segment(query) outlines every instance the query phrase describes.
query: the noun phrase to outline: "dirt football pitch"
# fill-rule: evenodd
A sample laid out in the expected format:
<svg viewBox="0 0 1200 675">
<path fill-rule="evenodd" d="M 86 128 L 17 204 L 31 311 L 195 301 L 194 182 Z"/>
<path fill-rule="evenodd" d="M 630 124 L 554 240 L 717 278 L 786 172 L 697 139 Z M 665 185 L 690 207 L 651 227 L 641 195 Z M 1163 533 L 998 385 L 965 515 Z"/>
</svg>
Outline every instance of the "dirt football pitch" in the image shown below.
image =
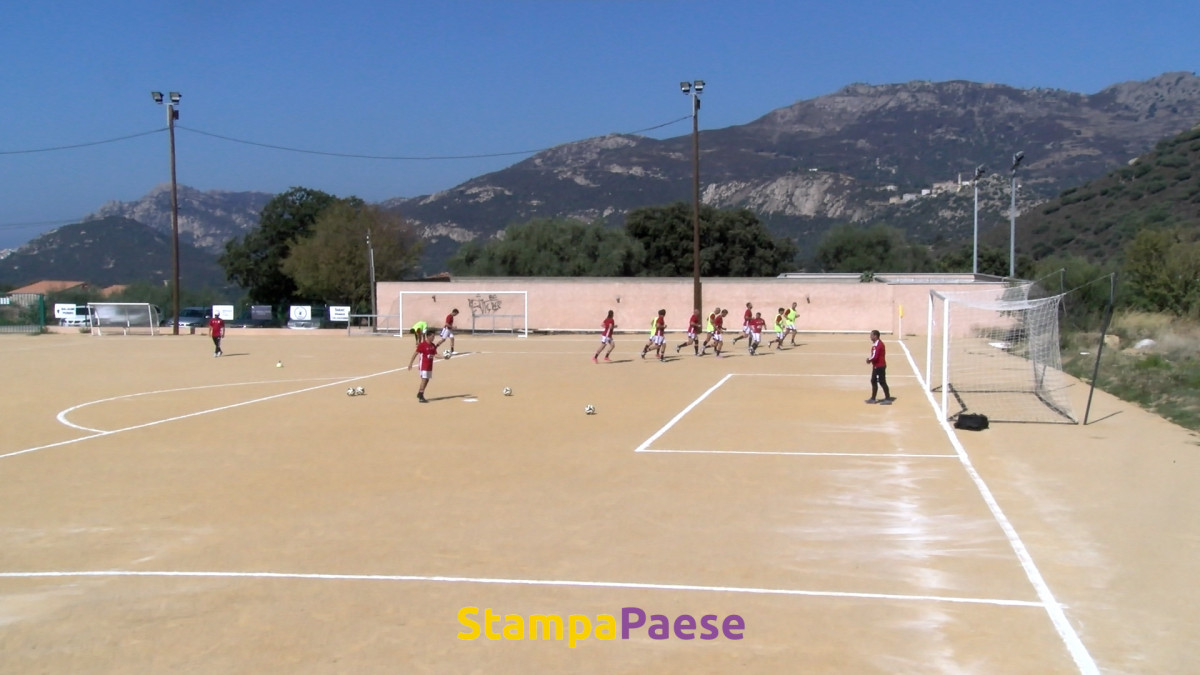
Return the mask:
<svg viewBox="0 0 1200 675">
<path fill-rule="evenodd" d="M 592 363 L 597 336 L 458 337 L 456 356 L 436 361 L 425 404 L 416 401 L 418 371 L 405 369 L 415 347 L 410 337 L 351 337 L 334 330 L 247 335 L 232 329 L 219 359 L 205 336 L 0 336 L 6 386 L 0 416 L 0 672 L 19 673 L 1189 673 L 1200 665 L 1194 637 L 1200 632 L 1200 451 L 1196 435 L 1097 391 L 1087 424 L 996 424 L 982 432 L 957 431 L 938 418 L 914 364 L 924 364 L 924 339 L 887 338 L 893 406 L 869 405 L 866 335 L 800 335 L 797 346 L 748 356 L 742 341 L 721 359 L 668 349 L 666 361 L 638 357 L 645 338 L 619 335 L 612 362 Z M 1076 414 L 1082 418 L 1089 390 L 1078 381 L 1070 388 Z"/>
</svg>

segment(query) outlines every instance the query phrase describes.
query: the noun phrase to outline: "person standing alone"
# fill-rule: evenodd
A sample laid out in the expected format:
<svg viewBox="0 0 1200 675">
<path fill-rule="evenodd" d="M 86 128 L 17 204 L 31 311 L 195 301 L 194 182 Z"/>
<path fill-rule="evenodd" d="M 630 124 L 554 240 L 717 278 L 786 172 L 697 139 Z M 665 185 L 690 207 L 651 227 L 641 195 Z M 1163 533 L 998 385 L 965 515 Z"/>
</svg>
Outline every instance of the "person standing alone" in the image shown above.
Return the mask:
<svg viewBox="0 0 1200 675">
<path fill-rule="evenodd" d="M 417 345 L 408 365 L 410 371 L 414 361 L 420 355 L 420 382 L 416 400 L 422 403 L 428 402 L 424 395 L 428 383 L 432 376 L 432 370 L 437 351 L 437 347 L 432 343 L 433 335 L 427 331 L 421 336 L 421 340 Z"/>
<path fill-rule="evenodd" d="M 214 345 L 214 357 L 218 357 L 222 355 L 221 342 L 225 334 L 225 324 L 222 318 L 215 312 L 208 322 L 210 335 Z"/>
<path fill-rule="evenodd" d="M 602 332 L 600 340 L 601 344 L 595 353 L 592 359 L 594 363 L 598 363 L 598 359 L 601 353 L 607 348 L 607 352 L 604 355 L 604 361 L 610 361 L 610 355 L 615 347 L 615 343 L 613 339 L 613 332 L 616 326 L 614 316 L 614 311 L 610 309 L 601 324 Z"/>
<path fill-rule="evenodd" d="M 864 402 L 868 404 L 878 404 L 890 405 L 894 400 L 890 395 L 890 391 L 886 379 L 886 348 L 880 337 L 880 331 L 872 330 L 870 336 L 872 343 L 870 354 L 866 362 L 872 366 L 871 380 L 871 397 Z M 880 400 L 876 398 L 879 387 L 883 390 L 884 398 Z"/>
</svg>

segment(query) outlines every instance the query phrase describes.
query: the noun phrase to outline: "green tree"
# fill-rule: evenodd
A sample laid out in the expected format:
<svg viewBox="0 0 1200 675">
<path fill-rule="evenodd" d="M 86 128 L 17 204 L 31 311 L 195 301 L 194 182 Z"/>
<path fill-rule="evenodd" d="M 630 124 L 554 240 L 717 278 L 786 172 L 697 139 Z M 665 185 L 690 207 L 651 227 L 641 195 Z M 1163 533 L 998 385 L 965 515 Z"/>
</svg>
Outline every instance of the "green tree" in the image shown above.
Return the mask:
<svg viewBox="0 0 1200 675">
<path fill-rule="evenodd" d="M 1140 230 L 1126 248 L 1124 270 L 1131 304 L 1142 309 L 1168 312 L 1180 316 L 1200 311 L 1200 244 L 1178 228 L 1147 227 Z"/>
<path fill-rule="evenodd" d="M 936 270 L 936 265 L 926 246 L 907 243 L 903 231 L 883 224 L 865 227 L 849 224 L 837 225 L 824 235 L 818 245 L 815 260 L 816 267 L 823 272 L 929 272 Z"/>
<path fill-rule="evenodd" d="M 367 239 L 369 235 L 374 254 L 376 280 L 401 279 L 413 272 L 418 264 L 423 243 L 416 231 L 397 214 L 363 202 L 355 197 L 337 202 L 321 211 L 307 237 L 294 241 L 281 266 L 282 272 L 292 279 L 299 294 L 308 299 L 330 304 L 350 304 L 355 312 L 370 313 L 370 254 Z"/>
<path fill-rule="evenodd" d="M 1113 270 L 1079 256 L 1065 254 L 1050 257 L 1038 261 L 1031 276 L 1041 280 L 1040 284 L 1049 295 L 1057 294 L 1065 291 L 1070 293 L 1064 298 L 1064 326 L 1076 330 L 1095 330 L 1100 326 L 1111 296 L 1112 286 L 1109 279 Z"/>
<path fill-rule="evenodd" d="M 274 197 L 261 211 L 259 226 L 242 237 L 227 242 L 219 261 L 226 273 L 226 278 L 244 288 L 252 301 L 272 305 L 284 304 L 296 297 L 296 284 L 282 269 L 282 262 L 287 256 L 293 243 L 307 236 L 322 211 L 338 201 L 335 196 L 316 190 L 300 187 L 295 187 Z"/>
<path fill-rule="evenodd" d="M 700 273 L 705 276 L 720 277 L 746 277 L 775 276 L 794 267 L 797 247 L 791 239 L 772 235 L 753 212 L 745 209 L 733 210 L 719 210 L 707 205 L 701 205 L 699 216 L 700 224 Z M 626 232 L 643 246 L 646 256 L 641 276 L 684 277 L 693 275 L 693 250 L 694 228 L 692 207 L 681 201 L 666 206 L 644 207 L 631 211 L 626 220 Z"/>
<path fill-rule="evenodd" d="M 607 227 L 600 222 L 588 223 L 567 219 L 536 219 L 528 222 L 509 226 L 500 238 L 485 243 L 467 242 L 447 263 L 454 274 L 486 276 L 632 276 L 641 268 L 643 256 L 640 246 L 623 231 Z"/>
<path fill-rule="evenodd" d="M 934 267 L 936 271 L 947 273 L 971 273 L 973 266 L 974 244 L 968 243 L 957 248 L 952 249 L 937 257 Z M 978 273 L 1002 277 L 1008 276 L 1009 263 L 1007 250 L 981 244 L 978 253 Z M 1022 259 L 1018 256 L 1018 267 L 1021 267 Z M 1025 265 L 1032 266 L 1032 261 L 1026 260 Z"/>
</svg>

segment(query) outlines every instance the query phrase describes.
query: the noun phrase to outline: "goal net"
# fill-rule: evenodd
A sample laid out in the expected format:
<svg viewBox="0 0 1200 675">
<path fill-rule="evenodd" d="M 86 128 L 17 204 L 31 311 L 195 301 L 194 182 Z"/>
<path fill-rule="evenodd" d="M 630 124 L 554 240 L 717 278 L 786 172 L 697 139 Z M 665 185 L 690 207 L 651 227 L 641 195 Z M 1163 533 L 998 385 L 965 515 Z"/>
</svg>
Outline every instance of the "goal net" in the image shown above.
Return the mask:
<svg viewBox="0 0 1200 675">
<path fill-rule="evenodd" d="M 159 333 L 160 313 L 159 308 L 149 303 L 113 303 L 91 302 L 87 304 L 90 317 L 91 334 L 96 335 L 109 335 L 113 334 L 130 335 L 155 335 Z"/>
<path fill-rule="evenodd" d="M 375 315 L 351 315 L 350 334 L 396 334 L 409 332 L 414 324 L 422 320 L 433 330 L 440 330 L 453 309 L 460 310 L 454 321 L 456 333 L 515 335 L 522 338 L 528 336 L 528 291 L 449 291 L 431 288 L 427 291 L 400 291 L 397 299 L 388 307 L 380 307 L 385 311 Z"/>
<path fill-rule="evenodd" d="M 1059 335 L 1059 316 L 1063 295 L 1035 297 L 1040 291 L 1035 284 L 1027 283 L 996 290 L 956 292 L 930 291 L 925 378 L 945 419 L 952 419 L 962 412 L 983 413 L 992 421 L 1076 423 L 1068 395 L 1071 379 L 1062 371 Z"/>
</svg>

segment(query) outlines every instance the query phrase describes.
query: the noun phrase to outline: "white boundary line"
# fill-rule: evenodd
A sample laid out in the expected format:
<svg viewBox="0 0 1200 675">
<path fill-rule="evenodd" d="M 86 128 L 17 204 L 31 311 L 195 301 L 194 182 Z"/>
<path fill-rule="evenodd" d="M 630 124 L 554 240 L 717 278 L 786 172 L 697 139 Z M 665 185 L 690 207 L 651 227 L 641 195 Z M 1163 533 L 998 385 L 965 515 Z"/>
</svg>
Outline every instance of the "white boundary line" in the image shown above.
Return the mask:
<svg viewBox="0 0 1200 675">
<path fill-rule="evenodd" d="M 1062 606 L 1058 603 L 1012 524 L 1007 518 L 990 490 L 973 465 L 968 455 L 947 420 L 936 414 L 938 407 L 927 384 L 921 377 L 912 355 L 903 341 L 898 341 L 940 424 L 957 453 L 961 462 L 993 516 L 1001 528 L 1060 637 L 1067 648 L 1080 672 L 1089 675 L 1100 673 L 1097 665 L 1066 616 Z"/>
<path fill-rule="evenodd" d="M 634 452 L 645 452 L 650 444 L 666 433 L 669 429 L 706 398 L 735 375 L 731 373 L 726 375 L 719 381 L 686 407 L 666 424 L 640 445 Z"/>
<path fill-rule="evenodd" d="M 274 384 L 286 382 L 295 382 L 321 380 L 334 380 L 339 378 L 328 377 L 324 378 L 309 378 L 298 380 L 273 380 L 235 383 L 226 383 L 160 390 L 127 394 L 86 402 L 64 409 L 55 417 L 61 424 L 78 430 L 96 433 L 104 433 L 105 430 L 85 427 L 70 422 L 66 417 L 71 413 L 89 406 L 124 399 L 151 395 L 216 388 L 266 384 Z"/>
<path fill-rule="evenodd" d="M 69 445 L 105 436 L 151 427 L 170 422 L 236 408 L 327 387 L 336 386 L 349 382 L 394 373 L 406 368 L 395 368 L 371 374 L 340 379 L 336 381 L 249 400 L 153 421 L 113 430 L 98 432 L 90 435 L 12 452 L 0 455 L 0 460 L 42 450 Z"/>
<path fill-rule="evenodd" d="M 396 581 L 573 587 L 704 592 L 821 597 L 879 599 L 1041 608 L 1041 602 L 991 598 L 825 591 L 696 585 L 686 584 L 662 584 L 627 582 L 464 577 L 444 576 L 344 574 L 254 572 L 96 570 L 92 571 L 40 572 L 0 572 L 0 579 L 112 577 L 170 577 L 203 578 L 325 580 L 370 581 Z"/>
<path fill-rule="evenodd" d="M 812 456 L 833 457 L 903 458 L 957 458 L 956 454 L 928 454 L 906 453 L 858 453 L 782 451 L 691 450 L 655 449 L 646 449 L 641 451 L 645 453 L 701 454 L 744 455 Z"/>
</svg>

